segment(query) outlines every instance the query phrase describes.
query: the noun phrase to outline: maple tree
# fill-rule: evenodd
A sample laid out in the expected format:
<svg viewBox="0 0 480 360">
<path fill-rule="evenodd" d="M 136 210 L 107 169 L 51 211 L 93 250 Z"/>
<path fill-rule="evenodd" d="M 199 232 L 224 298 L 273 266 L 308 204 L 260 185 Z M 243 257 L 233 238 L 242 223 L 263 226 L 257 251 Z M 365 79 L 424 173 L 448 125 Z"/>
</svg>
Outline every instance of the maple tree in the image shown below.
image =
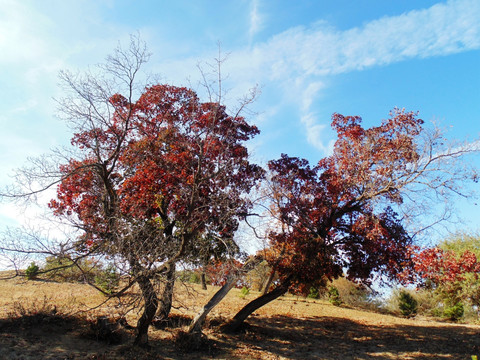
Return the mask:
<svg viewBox="0 0 480 360">
<path fill-rule="evenodd" d="M 199 257 L 198 247 L 204 237 L 228 244 L 235 244 L 232 240 L 240 220 L 248 214 L 252 204 L 246 195 L 264 175 L 264 169 L 249 162 L 248 153 L 244 143 L 260 132 L 256 127 L 247 123 L 239 113 L 232 115 L 227 113 L 226 107 L 217 102 L 201 102 L 192 89 L 167 85 L 151 85 L 137 92 L 134 78 L 149 56 L 136 40 L 127 51 L 118 50 L 101 69 L 114 77 L 110 82 L 100 83 L 99 77 L 88 74 L 82 77 L 63 72 L 62 79 L 73 94 L 60 102 L 61 110 L 75 131 L 71 143 L 75 150 L 64 155 L 71 158 L 59 164 L 57 178 L 45 184 L 42 190 L 56 184 L 57 194 L 48 204 L 56 217 L 65 220 L 81 232 L 65 249 L 76 254 L 71 258 L 78 258 L 100 254 L 121 263 L 129 283 L 110 296 L 120 295 L 137 283 L 141 291 L 144 310 L 138 322 L 136 344 L 148 346 L 148 328 L 157 312 L 168 315 L 176 263 L 182 259 L 191 260 Z M 153 280 L 160 275 L 166 276 L 167 284 L 160 300 L 162 308 L 158 310 L 158 293 Z M 126 83 L 126 92 L 122 95 L 111 85 Z M 32 182 L 38 179 L 34 177 L 26 180 Z"/>
<path fill-rule="evenodd" d="M 240 117 L 232 117 L 226 114 L 224 107 L 211 103 L 201 103 L 191 90 L 158 84 L 147 89 L 135 104 L 130 104 L 126 99 L 116 96 L 111 100 L 115 107 L 113 128 L 92 134 L 91 130 L 75 135 L 73 142 L 82 148 L 96 151 L 99 141 L 107 147 L 106 155 L 93 160 L 89 153 L 84 161 L 73 160 L 63 169 L 64 179 L 58 187 L 57 198 L 50 203 L 56 215 L 76 215 L 84 228 L 83 242 L 88 248 L 115 256 L 119 255 L 129 263 L 131 272 L 142 290 L 145 303 L 145 311 L 138 325 L 140 335 L 146 337 L 148 326 L 157 310 L 157 298 L 150 280 L 157 274 L 165 272 L 187 253 L 189 244 L 205 231 L 220 238 L 231 239 L 238 226 L 238 218 L 247 213 L 250 204 L 243 197 L 262 175 L 261 169 L 247 162 L 247 150 L 241 143 L 257 133 L 257 129 L 249 125 Z M 128 140 L 118 155 L 111 156 L 109 147 L 112 143 L 114 152 L 120 147 L 116 140 L 122 137 Z M 127 124 L 116 124 L 123 121 L 127 112 L 131 115 Z"/>
<path fill-rule="evenodd" d="M 268 233 L 269 247 L 266 259 L 279 278 L 276 285 L 263 295 L 249 303 L 237 313 L 225 329 L 235 331 L 252 312 L 290 290 L 308 292 L 311 286 L 320 287 L 325 285 L 327 281 L 345 274 L 348 279 L 368 284 L 374 275 L 382 274 L 394 280 L 406 266 L 412 266 L 413 241 L 405 226 L 405 216 L 400 217 L 394 208 L 398 211 L 411 200 L 425 202 L 426 198 L 421 195 L 425 188 L 439 196 L 458 191 L 458 184 L 469 176 L 463 171 L 450 172 L 450 166 L 454 166 L 459 157 L 473 151 L 472 147 L 456 148 L 440 148 L 440 132 L 433 132 L 430 137 L 424 137 L 423 122 L 416 113 L 395 109 L 388 120 L 384 120 L 380 126 L 364 129 L 358 116 L 332 115 L 332 125 L 338 136 L 332 154 L 312 166 L 305 160 L 284 155 L 278 160 L 270 161 L 268 165 L 271 172 L 271 204 L 279 227 Z"/>
</svg>

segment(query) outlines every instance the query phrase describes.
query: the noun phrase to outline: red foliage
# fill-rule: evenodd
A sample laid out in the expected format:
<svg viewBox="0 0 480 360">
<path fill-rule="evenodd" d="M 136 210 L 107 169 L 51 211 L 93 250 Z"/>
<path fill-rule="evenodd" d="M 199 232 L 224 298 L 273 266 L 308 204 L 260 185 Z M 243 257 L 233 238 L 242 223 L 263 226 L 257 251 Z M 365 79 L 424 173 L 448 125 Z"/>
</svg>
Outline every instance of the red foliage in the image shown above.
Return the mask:
<svg viewBox="0 0 480 360">
<path fill-rule="evenodd" d="M 244 197 L 262 176 L 264 172 L 260 167 L 249 163 L 247 150 L 243 143 L 259 133 L 256 127 L 248 124 L 243 117 L 227 115 L 225 107 L 215 103 L 201 103 L 194 92 L 190 89 L 164 85 L 157 85 L 146 89 L 136 103 L 130 103 L 121 95 L 113 95 L 110 100 L 114 113 L 110 120 L 74 135 L 71 143 L 83 152 L 83 157 L 72 160 L 61 168 L 64 177 L 57 188 L 57 199 L 51 200 L 50 205 L 56 215 L 74 218 L 85 232 L 84 241 L 99 244 L 107 239 L 132 237 L 134 227 L 137 233 L 147 238 L 156 237 L 152 227 L 166 239 L 159 247 L 168 243 L 191 241 L 200 233 L 207 231 L 221 237 L 231 237 L 238 226 L 238 220 L 248 211 L 250 204 Z M 138 228 L 146 224 L 151 227 L 143 232 Z M 139 242 L 136 249 L 143 247 Z M 151 247 L 144 249 L 151 252 Z"/>
<path fill-rule="evenodd" d="M 236 260 L 232 260 L 228 261 L 215 261 L 204 268 L 207 276 L 210 280 L 211 285 L 217 286 L 221 286 L 225 285 L 228 276 L 242 268 L 243 264 Z M 241 278 L 235 283 L 235 287 L 242 288 L 249 285 Z"/>
<path fill-rule="evenodd" d="M 283 225 L 282 230 L 272 231 L 269 236 L 272 247 L 279 256 L 269 261 L 277 270 L 282 278 L 291 280 L 297 286 L 308 290 L 307 284 L 338 277 L 345 271 L 350 279 L 367 282 L 373 273 L 380 272 L 395 277 L 410 261 L 410 248 L 411 240 L 395 213 L 388 205 L 402 202 L 400 179 L 412 171 L 408 164 L 418 159 L 414 138 L 420 133 L 423 121 L 417 118 L 416 114 L 395 110 L 391 119 L 383 122 L 381 126 L 365 129 L 361 125 L 361 117 L 346 117 L 334 113 L 332 124 L 338 135 L 333 154 L 319 162 L 317 166 L 311 168 L 307 161 L 282 155 L 279 160 L 269 162 L 275 193 L 275 211 Z"/>
<path fill-rule="evenodd" d="M 458 256 L 453 250 L 445 251 L 437 247 L 432 247 L 417 252 L 414 257 L 414 268 L 415 274 L 419 283 L 426 280 L 430 281 L 435 285 L 451 285 L 456 282 L 464 280 L 467 273 L 472 273 L 477 279 L 480 273 L 480 262 L 474 253 L 467 250 Z"/>
</svg>

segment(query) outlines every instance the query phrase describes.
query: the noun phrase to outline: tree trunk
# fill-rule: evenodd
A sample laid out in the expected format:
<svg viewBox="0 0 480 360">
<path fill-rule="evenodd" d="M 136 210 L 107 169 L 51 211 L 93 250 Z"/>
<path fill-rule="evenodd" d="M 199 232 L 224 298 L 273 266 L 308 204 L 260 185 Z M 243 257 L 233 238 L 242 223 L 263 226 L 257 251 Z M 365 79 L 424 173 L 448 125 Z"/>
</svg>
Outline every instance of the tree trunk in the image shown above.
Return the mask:
<svg viewBox="0 0 480 360">
<path fill-rule="evenodd" d="M 264 279 L 260 279 L 260 280 L 258 284 L 257 291 L 260 292 L 264 289 L 264 285 L 265 281 L 261 281 Z"/>
<path fill-rule="evenodd" d="M 273 282 L 274 277 L 276 272 L 275 269 L 272 269 L 272 270 L 267 281 L 263 290 L 263 295 L 266 295 L 268 292 L 272 282 Z"/>
<path fill-rule="evenodd" d="M 201 275 L 201 282 L 202 288 L 203 290 L 207 290 L 206 277 L 205 272 L 202 272 Z"/>
<path fill-rule="evenodd" d="M 288 280 L 278 286 L 271 291 L 257 298 L 244 306 L 234 317 L 229 323 L 224 326 L 222 330 L 227 333 L 233 333 L 238 331 L 240 327 L 243 323 L 245 319 L 255 311 L 261 307 L 274 300 L 287 292 L 291 284 Z"/>
<path fill-rule="evenodd" d="M 188 333 L 197 333 L 201 332 L 205 319 L 208 314 L 228 293 L 233 287 L 238 278 L 237 276 L 229 276 L 226 282 L 213 296 L 198 314 L 196 315 L 188 329 Z"/>
<path fill-rule="evenodd" d="M 167 319 L 171 310 L 172 305 L 172 301 L 174 289 L 175 279 L 175 272 L 176 268 L 174 262 L 170 267 L 170 268 L 166 274 L 166 282 L 164 287 L 162 296 L 160 302 L 160 306 L 157 312 L 156 320 L 162 321 Z"/>
<path fill-rule="evenodd" d="M 153 286 L 149 278 L 141 274 L 137 280 L 143 296 L 144 302 L 144 311 L 137 323 L 137 336 L 133 344 L 142 347 L 148 347 L 148 330 L 151 323 L 156 313 L 158 305 L 158 300 L 157 295 Z"/>
<path fill-rule="evenodd" d="M 192 322 L 188 330 L 188 333 L 200 333 L 207 315 L 228 293 L 231 290 L 242 273 L 246 273 L 256 266 L 262 259 L 259 257 L 252 257 L 245 263 L 240 271 L 232 274 L 228 276 L 226 282 L 214 295 L 203 308 L 195 317 Z"/>
</svg>

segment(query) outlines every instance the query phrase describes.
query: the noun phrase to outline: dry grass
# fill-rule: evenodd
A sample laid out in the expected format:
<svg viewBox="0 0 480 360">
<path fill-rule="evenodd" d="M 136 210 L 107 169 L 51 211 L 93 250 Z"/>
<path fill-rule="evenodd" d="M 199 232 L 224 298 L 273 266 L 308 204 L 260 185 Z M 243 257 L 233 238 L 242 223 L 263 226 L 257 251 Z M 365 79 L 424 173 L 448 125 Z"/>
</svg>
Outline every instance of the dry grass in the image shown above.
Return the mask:
<svg viewBox="0 0 480 360">
<path fill-rule="evenodd" d="M 165 328 L 152 327 L 150 333 L 152 348 L 149 352 L 131 348 L 133 333 L 126 332 L 126 342 L 120 345 L 110 345 L 92 337 L 91 327 L 95 318 L 101 315 L 122 316 L 122 309 L 116 308 L 114 302 L 103 305 L 92 313 L 82 312 L 102 302 L 105 298 L 87 285 L 13 279 L 0 282 L 0 359 L 244 359 L 471 359 L 471 355 L 480 355 L 480 327 L 436 322 L 428 319 L 404 319 L 386 315 L 332 306 L 328 302 L 301 299 L 291 296 L 283 297 L 260 309 L 248 320 L 249 325 L 243 333 L 236 335 L 222 335 L 216 327 L 259 294 L 253 291 L 242 300 L 239 290 L 233 290 L 228 296 L 211 314 L 209 326 L 205 330 L 208 340 L 200 352 L 186 353 L 174 343 L 184 326 L 199 308 L 217 289 L 210 287 L 206 292 L 195 286 L 179 286 L 172 313 L 174 321 Z M 131 313 L 126 319 L 133 325 L 138 315 Z"/>
</svg>

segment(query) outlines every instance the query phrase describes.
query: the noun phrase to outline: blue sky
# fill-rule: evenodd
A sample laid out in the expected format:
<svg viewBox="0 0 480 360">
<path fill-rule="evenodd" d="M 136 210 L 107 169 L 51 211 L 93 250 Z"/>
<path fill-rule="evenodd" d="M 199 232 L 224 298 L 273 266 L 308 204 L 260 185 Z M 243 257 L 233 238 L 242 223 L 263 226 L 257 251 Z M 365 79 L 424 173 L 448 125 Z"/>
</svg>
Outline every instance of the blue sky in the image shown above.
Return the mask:
<svg viewBox="0 0 480 360">
<path fill-rule="evenodd" d="M 474 140 L 480 133 L 480 0 L 439 0 L 287 1 L 242 0 L 232 1 L 128 1 L 0 0 L 0 126 L 0 185 L 7 185 L 12 168 L 21 166 L 27 157 L 47 152 L 51 147 L 69 142 L 69 132 L 56 117 L 56 106 L 52 98 L 62 96 L 58 85 L 58 72 L 63 69 L 80 70 L 101 62 L 120 43 L 128 44 L 130 34 L 138 32 L 153 54 L 145 70 L 160 74 L 162 80 L 175 85 L 197 85 L 200 75 L 195 65 L 210 63 L 217 54 L 217 43 L 221 41 L 222 51 L 229 54 L 223 67 L 226 88 L 230 89 L 225 101 L 233 106 L 239 97 L 258 83 L 262 94 L 253 106 L 251 120 L 263 132 L 249 145 L 255 160 L 261 162 L 278 157 L 282 152 L 316 161 L 327 154 L 335 138 L 329 124 L 332 112 L 362 116 L 366 126 L 376 125 L 396 106 L 419 112 L 425 121 L 435 120 L 448 129 L 450 137 Z M 464 202 L 461 207 L 465 213 L 468 228 L 477 229 L 478 207 Z M 14 222 L 19 213 L 8 204 L 0 207 L 0 226 Z"/>
</svg>

